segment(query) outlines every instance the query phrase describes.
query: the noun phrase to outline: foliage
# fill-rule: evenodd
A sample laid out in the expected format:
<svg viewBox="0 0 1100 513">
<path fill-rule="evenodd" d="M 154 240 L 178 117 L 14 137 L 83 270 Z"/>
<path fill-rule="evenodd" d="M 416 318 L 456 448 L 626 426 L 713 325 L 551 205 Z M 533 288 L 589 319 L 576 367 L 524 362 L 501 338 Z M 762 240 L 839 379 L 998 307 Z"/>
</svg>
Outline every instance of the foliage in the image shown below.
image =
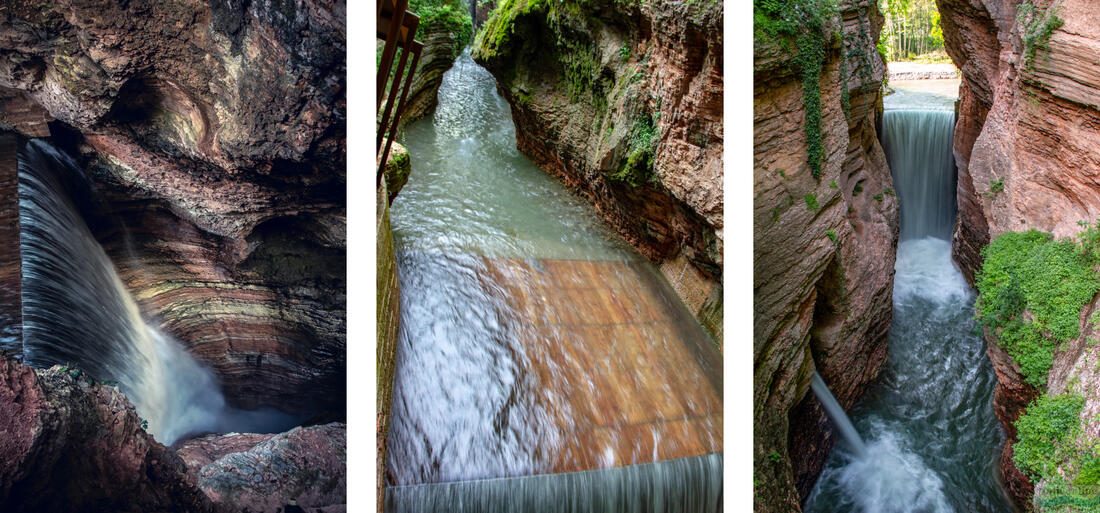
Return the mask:
<svg viewBox="0 0 1100 513">
<path fill-rule="evenodd" d="M 816 194 L 812 193 L 807 193 L 804 197 L 805 202 L 808 208 L 812 211 L 818 210 L 819 206 L 818 200 Z"/>
<path fill-rule="evenodd" d="M 979 296 L 975 304 L 977 319 L 988 328 L 999 331 L 999 345 L 1009 353 L 1020 367 L 1027 382 L 1037 387 L 1044 386 L 1056 344 L 1079 337 L 1079 311 L 1100 289 L 1100 281 L 1093 269 L 1098 260 L 1087 256 L 1088 252 L 1070 240 L 1055 241 L 1050 234 L 1031 230 L 1027 232 L 1005 232 L 982 250 L 983 263 L 975 278 Z M 1025 310 L 1031 314 L 1032 320 L 1024 315 Z"/>
<path fill-rule="evenodd" d="M 621 61 L 625 62 L 629 60 L 631 56 L 631 50 L 628 42 L 624 42 L 621 46 L 619 50 L 619 56 Z"/>
<path fill-rule="evenodd" d="M 928 53 L 942 51 L 944 42 L 942 29 L 940 25 L 940 15 L 934 0 L 881 0 L 879 7 L 885 17 L 885 24 L 880 36 L 880 51 L 887 61 L 909 60 Z"/>
<path fill-rule="evenodd" d="M 425 34 L 449 32 L 454 38 L 454 51 L 451 59 L 456 58 L 470 41 L 473 34 L 472 20 L 466 3 L 456 0 L 411 0 L 409 4 L 409 10 L 417 14 L 420 18 L 417 34 L 417 39 L 423 39 Z"/>
<path fill-rule="evenodd" d="M 776 451 L 771 451 L 767 456 L 771 461 L 775 463 L 780 463 L 778 462 L 782 461 L 782 456 Z"/>
<path fill-rule="evenodd" d="M 887 188 L 882 192 L 887 195 L 893 196 L 896 194 L 895 193 L 892 188 Z"/>
<path fill-rule="evenodd" d="M 877 201 L 877 202 L 881 202 L 883 199 L 883 194 L 880 193 L 873 196 L 873 199 Z"/>
<path fill-rule="evenodd" d="M 754 0 L 754 36 L 757 40 L 776 41 L 786 50 L 796 52 L 794 64 L 801 76 L 805 114 L 804 132 L 807 144 L 807 160 L 814 178 L 820 178 L 824 154 L 822 131 L 820 80 L 827 49 L 834 33 L 827 31 L 827 24 L 835 18 L 837 10 L 833 0 Z"/>
<path fill-rule="evenodd" d="M 863 190 L 863 188 L 861 184 L 857 183 L 854 188 L 853 191 L 853 197 L 859 195 Z"/>
<path fill-rule="evenodd" d="M 826 236 L 835 244 L 838 240 L 837 235 L 835 230 L 831 229 L 830 229 L 826 231 Z"/>
<path fill-rule="evenodd" d="M 994 193 L 1002 192 L 1005 188 L 1004 183 L 1004 178 L 998 178 L 990 183 L 990 191 Z"/>
<path fill-rule="evenodd" d="M 635 118 L 628 141 L 626 162 L 616 171 L 608 175 L 611 179 L 626 183 L 635 188 L 654 179 L 653 171 L 656 144 L 658 140 L 658 125 L 659 113 L 644 114 Z"/>
<path fill-rule="evenodd" d="M 1045 393 L 1026 408 L 1025 412 L 1015 422 L 1018 440 L 1013 446 L 1013 458 L 1018 468 L 1034 478 L 1053 475 L 1064 454 L 1060 449 L 1071 441 L 1071 436 L 1080 423 L 1079 415 L 1085 404 L 1084 398 L 1071 392 L 1052 396 Z"/>
<path fill-rule="evenodd" d="M 1021 38 L 1024 46 L 1024 57 L 1023 61 L 1026 68 L 1030 70 L 1034 69 L 1034 58 L 1038 50 L 1050 51 L 1049 40 L 1053 32 L 1062 26 L 1064 22 L 1059 16 L 1060 6 L 1056 3 L 1045 9 L 1040 8 L 1034 4 L 1034 0 L 1024 0 L 1019 6 L 1017 12 L 1017 20 L 1022 26 L 1024 30 Z"/>
</svg>

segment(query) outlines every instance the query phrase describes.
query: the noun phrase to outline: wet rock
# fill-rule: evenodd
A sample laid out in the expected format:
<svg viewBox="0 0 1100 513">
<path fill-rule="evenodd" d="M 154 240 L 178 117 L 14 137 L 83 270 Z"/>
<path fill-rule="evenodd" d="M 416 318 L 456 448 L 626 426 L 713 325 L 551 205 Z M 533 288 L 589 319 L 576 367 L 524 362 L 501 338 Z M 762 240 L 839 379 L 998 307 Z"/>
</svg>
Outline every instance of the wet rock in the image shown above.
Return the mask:
<svg viewBox="0 0 1100 513">
<path fill-rule="evenodd" d="M 411 173 L 411 161 L 409 153 L 406 148 L 398 143 L 394 142 L 384 168 L 384 178 L 386 182 L 386 187 L 388 191 L 388 199 L 391 203 L 402 187 L 406 184 Z"/>
<path fill-rule="evenodd" d="M 839 29 L 841 37 L 828 39 L 820 82 L 823 156 L 820 178 L 812 177 L 805 132 L 806 114 L 801 76 L 793 61 L 798 57 L 777 42 L 757 39 L 754 45 L 754 449 L 755 473 L 754 506 L 757 511 L 798 511 L 817 478 L 835 441 L 823 412 L 808 386 L 816 368 L 844 408 L 850 408 L 878 375 L 886 361 L 887 333 L 892 316 L 893 270 L 898 233 L 898 205 L 886 159 L 877 139 L 876 126 L 882 107 L 881 84 L 886 68 L 874 46 L 884 21 L 873 1 L 840 1 L 838 16 L 826 24 L 825 35 Z M 848 97 L 848 113 L 844 106 L 844 91 Z"/>
<path fill-rule="evenodd" d="M 127 512 L 180 511 L 213 512 L 215 508 L 188 476 L 183 461 L 173 452 L 154 440 L 144 429 L 131 404 L 117 388 L 95 382 L 80 371 L 59 366 L 36 371 L 7 357 L 0 357 L 0 431 L 0 510 L 7 512 L 92 512 L 108 511 Z"/>
<path fill-rule="evenodd" d="M 197 477 L 198 486 L 220 507 L 230 511 L 275 512 L 281 510 L 292 511 L 288 506 L 297 506 L 307 511 L 342 511 L 346 500 L 346 426 L 340 422 L 319 426 L 301 427 L 276 435 L 235 434 L 210 436 L 184 442 L 177 451 L 186 461 L 190 472 Z"/>
</svg>

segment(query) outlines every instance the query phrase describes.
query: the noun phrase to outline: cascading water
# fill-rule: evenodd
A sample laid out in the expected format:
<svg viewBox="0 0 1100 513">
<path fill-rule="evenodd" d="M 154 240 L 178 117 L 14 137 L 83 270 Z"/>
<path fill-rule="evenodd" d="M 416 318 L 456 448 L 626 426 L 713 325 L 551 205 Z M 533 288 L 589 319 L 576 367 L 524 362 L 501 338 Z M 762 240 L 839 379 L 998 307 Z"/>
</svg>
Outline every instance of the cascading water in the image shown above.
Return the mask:
<svg viewBox="0 0 1100 513">
<path fill-rule="evenodd" d="M 214 373 L 194 360 L 176 341 L 142 319 L 137 305 L 116 273 L 113 263 L 93 236 L 70 196 L 83 175 L 73 161 L 44 141 L 34 140 L 25 143 L 19 154 L 19 208 L 22 273 L 23 360 L 29 365 L 41 368 L 58 364 L 75 366 L 96 379 L 116 381 L 158 441 L 170 445 L 185 435 L 213 431 L 271 432 L 294 425 L 294 418 L 272 410 L 244 411 L 227 407 Z"/>
<path fill-rule="evenodd" d="M 843 409 L 833 395 L 819 374 L 815 370 L 811 382 L 811 387 L 814 393 L 824 408 L 827 416 L 841 434 L 844 440 L 857 456 L 867 453 L 865 444 Z"/>
<path fill-rule="evenodd" d="M 895 268 L 894 312 L 889 334 L 888 363 L 879 380 L 850 413 L 856 428 L 868 441 L 862 454 L 843 444 L 834 449 L 804 508 L 808 512 L 860 511 L 869 513 L 890 512 L 1013 511 L 999 482 L 998 461 L 1004 437 L 991 404 L 996 379 L 981 337 L 974 335 L 973 293 L 951 260 L 950 236 L 955 214 L 955 175 L 952 156 L 953 111 L 946 109 L 893 109 L 888 103 L 883 122 L 883 142 L 900 199 L 902 227 Z M 942 98 L 923 96 L 925 103 L 944 103 Z M 904 95 L 905 100 L 922 99 L 920 91 Z"/>
<path fill-rule="evenodd" d="M 721 510 L 721 356 L 662 276 L 595 216 L 592 207 L 572 194 L 518 152 L 508 104 L 497 94 L 494 78 L 472 60 L 467 49 L 444 76 L 435 114 L 408 127 L 406 141 L 413 163 L 412 175 L 391 206 L 400 285 L 401 316 L 387 456 L 389 460 L 386 510 L 392 512 L 449 511 L 622 511 L 711 512 Z"/>
</svg>

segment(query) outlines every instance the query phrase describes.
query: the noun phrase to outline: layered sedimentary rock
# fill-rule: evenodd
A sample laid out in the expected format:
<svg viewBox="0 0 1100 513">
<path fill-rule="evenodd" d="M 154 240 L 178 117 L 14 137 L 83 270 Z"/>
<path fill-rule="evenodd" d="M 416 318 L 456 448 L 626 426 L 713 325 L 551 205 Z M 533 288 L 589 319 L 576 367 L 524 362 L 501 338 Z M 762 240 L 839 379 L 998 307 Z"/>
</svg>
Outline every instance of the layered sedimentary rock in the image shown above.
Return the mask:
<svg viewBox="0 0 1100 513">
<path fill-rule="evenodd" d="M 579 3 L 513 0 L 499 3 L 479 31 L 474 47 L 474 58 L 496 76 L 499 91 L 510 104 L 516 126 L 517 147 L 540 167 L 591 201 L 598 212 L 645 256 L 660 264 L 685 302 L 713 334 L 721 333 L 721 301 L 723 228 L 722 211 L 722 5 L 710 2 Z"/>
<path fill-rule="evenodd" d="M 0 59 L 0 122 L 31 136 L 49 135 L 79 158 L 106 200 L 88 207 L 88 221 L 144 310 L 220 375 L 228 400 L 240 407 L 274 406 L 303 414 L 344 414 L 344 235 L 345 229 L 344 2 L 314 0 L 302 2 L 103 2 L 15 3 L 0 14 L 0 42 L 6 49 Z"/>
<path fill-rule="evenodd" d="M 117 388 L 97 382 L 79 371 L 58 366 L 45 370 L 34 370 L 5 356 L 0 357 L 0 430 L 0 510 L 8 512 L 78 512 L 215 511 L 213 505 L 188 476 L 183 460 L 143 430 L 141 420 L 130 403 Z"/>
<path fill-rule="evenodd" d="M 754 49 L 754 505 L 757 511 L 797 511 L 812 487 L 835 441 L 821 408 L 808 388 L 815 368 L 844 407 L 850 408 L 880 371 L 886 359 L 887 333 L 892 316 L 893 267 L 898 233 L 898 206 L 889 169 L 876 135 L 876 118 L 881 109 L 881 87 L 885 66 L 874 45 L 884 20 L 872 0 L 841 1 L 838 14 L 825 21 L 822 71 L 816 85 L 820 89 L 822 161 L 820 177 L 814 178 L 808 156 L 807 111 L 796 46 L 756 34 Z"/>
<path fill-rule="evenodd" d="M 21 342 L 21 273 L 18 196 L 18 166 L 17 157 L 18 139 L 14 133 L 0 131 L 0 349 L 16 350 Z"/>
<path fill-rule="evenodd" d="M 1100 12 L 1088 0 L 1030 1 L 1024 4 L 1007 0 L 938 0 L 947 51 L 962 71 L 959 117 L 955 132 L 955 155 L 959 170 L 959 216 L 954 235 L 954 257 L 970 280 L 981 265 L 980 248 L 1001 233 L 1035 228 L 1064 238 L 1080 231 L 1079 221 L 1091 222 L 1100 217 L 1100 91 L 1100 77 L 1095 60 L 1100 51 Z M 1001 463 L 1006 484 L 1020 505 L 1031 502 L 1032 484 L 1015 467 L 1010 454 L 1016 431 L 1011 424 L 1036 393 L 1021 378 L 1016 365 L 991 340 L 990 355 L 999 376 L 994 405 L 1009 436 Z M 1055 394 L 1067 388 L 1067 375 L 1077 376 L 1075 386 L 1086 392 L 1097 390 L 1100 377 L 1089 370 L 1097 357 L 1082 338 L 1057 351 L 1047 384 L 1048 393 Z M 1100 399 L 1085 392 L 1087 412 L 1100 409 Z M 1085 430 L 1096 440 L 1097 426 L 1087 423 Z"/>
</svg>

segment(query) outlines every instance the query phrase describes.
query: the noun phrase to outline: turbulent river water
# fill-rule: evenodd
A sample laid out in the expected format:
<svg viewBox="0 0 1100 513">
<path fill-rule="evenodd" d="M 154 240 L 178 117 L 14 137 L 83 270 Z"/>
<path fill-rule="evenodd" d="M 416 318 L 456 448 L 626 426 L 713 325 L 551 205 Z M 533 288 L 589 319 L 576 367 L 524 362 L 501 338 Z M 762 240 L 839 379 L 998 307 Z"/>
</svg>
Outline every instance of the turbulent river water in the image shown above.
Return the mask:
<svg viewBox="0 0 1100 513">
<path fill-rule="evenodd" d="M 976 335 L 972 318 L 974 294 L 951 260 L 949 243 L 955 214 L 955 171 L 951 155 L 954 114 L 943 84 L 910 86 L 894 84 L 901 95 L 887 98 L 883 124 L 883 145 L 889 160 L 901 206 L 901 238 L 897 252 L 893 320 L 889 332 L 888 363 L 879 380 L 849 414 L 867 448 L 859 455 L 844 443 L 835 448 L 805 506 L 807 512 L 1013 512 L 999 481 L 998 461 L 1004 437 L 991 403 L 996 378 L 982 338 Z"/>
<path fill-rule="evenodd" d="M 472 60 L 467 49 L 444 76 L 435 113 L 408 127 L 405 140 L 412 158 L 412 175 L 392 205 L 392 223 L 399 274 L 401 313 L 388 455 L 390 471 L 386 496 L 388 511 L 717 511 L 721 503 L 721 358 L 708 337 L 661 275 L 597 217 L 594 210 L 518 152 L 508 103 L 496 92 L 494 78 Z"/>
</svg>

